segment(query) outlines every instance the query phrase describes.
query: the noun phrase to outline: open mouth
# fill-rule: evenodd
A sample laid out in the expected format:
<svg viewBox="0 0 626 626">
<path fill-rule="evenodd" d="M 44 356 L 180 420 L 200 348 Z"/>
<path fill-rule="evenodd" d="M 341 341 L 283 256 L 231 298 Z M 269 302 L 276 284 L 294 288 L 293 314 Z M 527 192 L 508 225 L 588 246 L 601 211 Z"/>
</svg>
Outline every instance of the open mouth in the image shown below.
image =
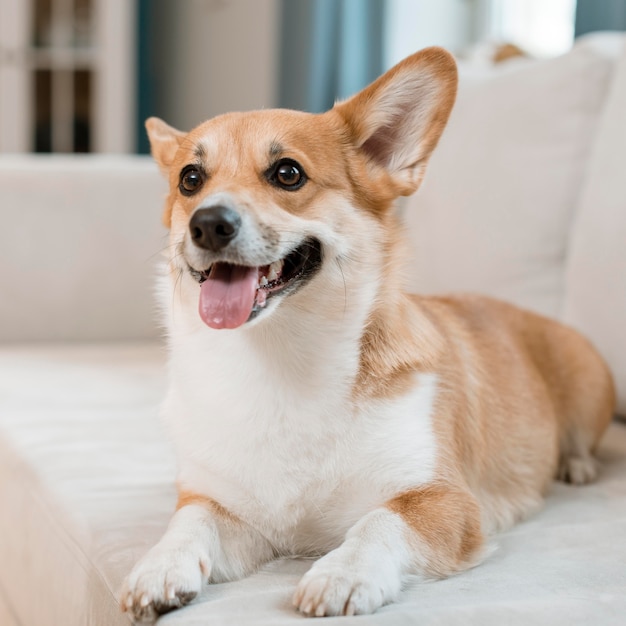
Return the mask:
<svg viewBox="0 0 626 626">
<path fill-rule="evenodd" d="M 199 308 L 200 315 L 204 322 L 212 328 L 236 328 L 257 316 L 263 309 L 271 298 L 281 294 L 292 293 L 311 279 L 322 264 L 322 245 L 317 239 L 308 238 L 285 257 L 267 265 L 256 267 L 249 267 L 223 262 L 215 262 L 203 272 L 190 268 L 191 275 L 201 284 Z"/>
</svg>

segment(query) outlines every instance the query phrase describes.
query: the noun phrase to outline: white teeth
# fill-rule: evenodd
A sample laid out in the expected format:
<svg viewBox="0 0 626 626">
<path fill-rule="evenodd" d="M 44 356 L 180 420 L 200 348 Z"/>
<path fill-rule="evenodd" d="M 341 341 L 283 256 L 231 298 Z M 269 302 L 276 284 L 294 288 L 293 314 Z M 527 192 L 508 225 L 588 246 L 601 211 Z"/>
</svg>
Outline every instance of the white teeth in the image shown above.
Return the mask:
<svg viewBox="0 0 626 626">
<path fill-rule="evenodd" d="M 255 301 L 258 307 L 262 308 L 265 307 L 267 299 L 267 292 L 263 291 L 258 291 L 257 294 Z"/>
<path fill-rule="evenodd" d="M 279 260 L 274 262 L 270 265 L 268 276 L 268 281 L 273 281 L 277 279 L 280 275 L 282 271 L 283 264 L 283 260 Z"/>
<path fill-rule="evenodd" d="M 261 276 L 260 280 L 259 281 L 259 286 L 263 287 L 267 285 L 268 284 L 268 280 L 265 276 Z"/>
</svg>

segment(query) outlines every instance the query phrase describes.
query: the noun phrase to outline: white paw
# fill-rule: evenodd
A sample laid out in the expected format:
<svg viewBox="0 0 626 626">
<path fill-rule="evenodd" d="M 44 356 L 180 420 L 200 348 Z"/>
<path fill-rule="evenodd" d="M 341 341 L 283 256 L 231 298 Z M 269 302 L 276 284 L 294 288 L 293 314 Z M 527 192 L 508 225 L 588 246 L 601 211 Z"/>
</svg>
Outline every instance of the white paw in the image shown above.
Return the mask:
<svg viewBox="0 0 626 626">
<path fill-rule="evenodd" d="M 167 549 L 156 546 L 141 559 L 133 569 L 125 581 L 120 598 L 120 604 L 123 611 L 129 612 L 135 621 L 146 622 L 154 622 L 159 615 L 180 607 L 190 602 L 201 590 L 203 583 L 208 580 L 210 566 L 207 556 L 196 549 L 187 548 Z"/>
<path fill-rule="evenodd" d="M 305 615 L 320 617 L 325 616 L 369 614 L 394 598 L 400 590 L 400 579 L 393 575 L 387 578 L 375 567 L 363 567 L 363 563 L 360 559 L 346 558 L 346 554 L 339 548 L 318 561 L 302 578 L 293 597 L 294 606 Z"/>
<path fill-rule="evenodd" d="M 560 458 L 558 473 L 558 478 L 564 482 L 580 485 L 586 484 L 592 482 L 597 476 L 598 471 L 596 462 L 594 458 L 590 456 L 569 456 Z"/>
</svg>

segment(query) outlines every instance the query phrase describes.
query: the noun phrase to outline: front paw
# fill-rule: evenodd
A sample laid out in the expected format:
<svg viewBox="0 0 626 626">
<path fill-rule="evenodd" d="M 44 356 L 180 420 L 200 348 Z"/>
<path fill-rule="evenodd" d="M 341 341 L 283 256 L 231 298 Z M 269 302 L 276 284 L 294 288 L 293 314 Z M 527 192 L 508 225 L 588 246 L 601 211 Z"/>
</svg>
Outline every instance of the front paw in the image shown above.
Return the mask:
<svg viewBox="0 0 626 626">
<path fill-rule="evenodd" d="M 393 575 L 386 579 L 382 571 L 374 567 L 369 567 L 359 558 L 351 558 L 344 549 L 339 548 L 319 560 L 302 578 L 293 597 L 294 606 L 305 615 L 318 617 L 343 615 L 370 614 L 393 598 L 400 591 L 400 579 Z"/>
<path fill-rule="evenodd" d="M 188 604 L 201 590 L 203 583 L 208 580 L 210 566 L 206 555 L 200 553 L 196 550 L 174 549 L 165 550 L 157 546 L 142 558 L 133 569 L 125 581 L 120 599 L 120 603 L 122 610 L 130 613 L 134 621 L 145 622 L 154 622 L 159 615 Z"/>
</svg>

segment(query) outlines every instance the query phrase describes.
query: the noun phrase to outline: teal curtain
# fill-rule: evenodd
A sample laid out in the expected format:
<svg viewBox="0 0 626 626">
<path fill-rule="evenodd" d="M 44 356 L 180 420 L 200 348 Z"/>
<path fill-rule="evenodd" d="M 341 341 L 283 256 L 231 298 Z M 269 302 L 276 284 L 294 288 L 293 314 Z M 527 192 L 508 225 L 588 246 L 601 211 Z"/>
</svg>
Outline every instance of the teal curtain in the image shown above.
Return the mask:
<svg viewBox="0 0 626 626">
<path fill-rule="evenodd" d="M 577 0 L 576 14 L 575 35 L 578 36 L 590 32 L 612 30 L 622 31 L 626 30 L 626 0 Z"/>
<path fill-rule="evenodd" d="M 279 65 L 279 106 L 315 112 L 328 110 L 337 99 L 346 98 L 359 90 L 380 75 L 383 69 L 384 0 L 282 0 L 281 47 Z"/>
<path fill-rule="evenodd" d="M 152 14 L 150 10 L 150 0 L 137 0 L 137 26 L 136 39 L 137 43 L 136 56 L 137 77 L 136 78 L 137 90 L 136 113 L 136 151 L 141 154 L 147 154 L 151 151 L 144 125 L 145 119 L 153 114 L 153 105 L 155 98 L 155 73 L 151 61 L 150 52 L 152 21 Z"/>
</svg>

